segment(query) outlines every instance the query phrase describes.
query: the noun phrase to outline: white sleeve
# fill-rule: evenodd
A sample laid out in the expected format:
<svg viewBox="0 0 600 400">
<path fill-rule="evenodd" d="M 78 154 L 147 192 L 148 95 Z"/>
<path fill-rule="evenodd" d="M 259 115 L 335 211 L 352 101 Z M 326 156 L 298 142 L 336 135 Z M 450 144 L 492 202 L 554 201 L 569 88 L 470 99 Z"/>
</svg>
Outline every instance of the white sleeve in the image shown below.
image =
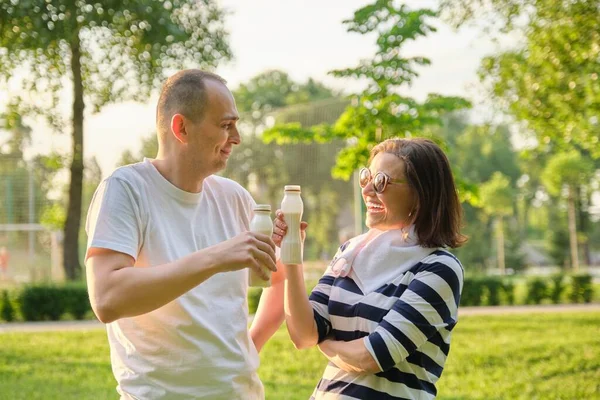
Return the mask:
<svg viewBox="0 0 600 400">
<path fill-rule="evenodd" d="M 96 190 L 89 209 L 86 224 L 86 230 L 88 237 L 87 249 L 94 248 L 104 248 L 130 255 L 136 260 L 143 241 L 143 228 L 140 207 L 130 186 L 120 179 L 112 177 L 103 181 Z M 86 252 L 86 260 L 88 256 Z"/>
</svg>

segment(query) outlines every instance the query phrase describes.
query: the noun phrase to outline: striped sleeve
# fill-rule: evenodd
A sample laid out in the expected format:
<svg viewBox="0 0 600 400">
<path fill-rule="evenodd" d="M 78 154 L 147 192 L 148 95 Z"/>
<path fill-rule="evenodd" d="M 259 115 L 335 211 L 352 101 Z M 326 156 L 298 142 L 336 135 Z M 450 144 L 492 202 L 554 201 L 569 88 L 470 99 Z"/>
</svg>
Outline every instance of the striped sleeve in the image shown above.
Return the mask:
<svg viewBox="0 0 600 400">
<path fill-rule="evenodd" d="M 332 328 L 328 309 L 330 292 L 336 277 L 332 274 L 331 267 L 336 261 L 348 244 L 346 241 L 338 250 L 329 266 L 317 284 L 313 289 L 309 297 L 309 300 L 313 309 L 314 317 L 317 326 L 318 334 L 318 343 L 323 342 L 331 332 Z"/>
<path fill-rule="evenodd" d="M 459 263 L 449 257 L 436 257 L 437 261 L 442 258 L 444 262 L 436 262 L 429 264 L 422 263 L 415 269 L 413 278 L 404 292 L 398 299 L 376 329 L 364 339 L 364 344 L 383 372 L 388 370 L 414 353 L 423 345 L 435 336 L 434 342 L 439 343 L 439 338 L 447 335 L 439 333 L 443 330 L 451 331 L 457 321 L 457 311 L 463 283 L 463 275 L 462 268 Z"/>
<path fill-rule="evenodd" d="M 309 297 L 309 300 L 313 309 L 314 319 L 315 320 L 318 332 L 318 344 L 325 340 L 327 336 L 331 333 L 332 327 L 328 310 L 329 296 L 334 279 L 333 276 L 325 274 L 321 278 L 318 283 L 312 291 Z"/>
</svg>

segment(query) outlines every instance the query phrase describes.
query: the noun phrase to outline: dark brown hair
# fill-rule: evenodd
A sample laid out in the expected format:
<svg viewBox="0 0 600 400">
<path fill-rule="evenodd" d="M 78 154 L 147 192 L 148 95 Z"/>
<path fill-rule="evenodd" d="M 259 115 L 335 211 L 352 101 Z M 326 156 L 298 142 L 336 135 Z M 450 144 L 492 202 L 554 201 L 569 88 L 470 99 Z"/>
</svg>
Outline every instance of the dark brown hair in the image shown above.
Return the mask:
<svg viewBox="0 0 600 400">
<path fill-rule="evenodd" d="M 462 222 L 462 208 L 458 196 L 449 162 L 446 156 L 439 146 L 429 139 L 419 138 L 412 138 L 408 139 L 389 139 L 377 145 L 371 150 L 369 164 L 378 153 L 388 153 L 396 156 L 404 162 L 406 175 L 409 185 L 415 190 L 417 197 L 417 207 L 413 218 L 419 245 L 426 247 L 447 247 L 454 248 L 459 247 L 467 241 L 467 237 L 460 233 Z"/>
<path fill-rule="evenodd" d="M 189 69 L 180 71 L 169 78 L 163 86 L 157 106 L 157 126 L 159 133 L 159 139 L 163 131 L 168 131 L 168 126 L 173 115 L 178 113 L 195 122 L 200 121 L 203 117 L 207 107 L 207 95 L 205 82 L 210 79 L 226 85 L 226 80 L 216 74 L 196 69 Z"/>
</svg>

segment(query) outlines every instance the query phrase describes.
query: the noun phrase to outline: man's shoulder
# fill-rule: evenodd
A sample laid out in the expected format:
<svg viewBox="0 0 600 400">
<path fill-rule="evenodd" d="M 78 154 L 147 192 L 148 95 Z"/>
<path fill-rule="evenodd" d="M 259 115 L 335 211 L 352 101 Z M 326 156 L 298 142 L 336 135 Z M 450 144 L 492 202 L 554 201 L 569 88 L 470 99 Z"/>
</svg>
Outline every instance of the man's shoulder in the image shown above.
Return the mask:
<svg viewBox="0 0 600 400">
<path fill-rule="evenodd" d="M 119 167 L 112 171 L 110 175 L 105 178 L 106 181 L 120 181 L 126 183 L 130 186 L 138 186 L 145 181 L 144 177 L 146 174 L 146 169 L 147 167 L 144 162 L 137 162 L 139 163 L 131 164 Z"/>
</svg>

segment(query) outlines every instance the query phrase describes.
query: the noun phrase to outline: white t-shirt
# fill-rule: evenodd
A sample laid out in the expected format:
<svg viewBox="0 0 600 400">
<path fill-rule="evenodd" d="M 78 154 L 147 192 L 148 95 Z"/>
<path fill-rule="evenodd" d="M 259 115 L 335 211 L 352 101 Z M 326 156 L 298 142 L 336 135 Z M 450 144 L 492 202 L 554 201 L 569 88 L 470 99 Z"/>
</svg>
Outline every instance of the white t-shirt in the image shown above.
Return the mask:
<svg viewBox="0 0 600 400">
<path fill-rule="evenodd" d="M 247 282 L 247 270 L 217 274 L 175 300 L 158 309 L 143 315 L 120 319 L 107 325 L 113 372 L 118 382 L 117 390 L 124 399 L 179 399 L 202 398 L 214 400 L 251 399 L 264 399 L 263 387 L 256 373 L 259 363 L 258 355 L 248 331 Z M 135 259 L 135 268 L 148 268 L 171 262 L 196 251 L 229 239 L 248 229 L 254 203 L 249 193 L 238 184 L 222 177 L 212 176 L 205 179 L 201 193 L 191 193 L 180 190 L 165 179 L 148 159 L 140 163 L 119 168 L 98 187 L 89 210 L 86 228 L 88 235 L 88 247 L 105 248 L 128 254 Z"/>
</svg>

